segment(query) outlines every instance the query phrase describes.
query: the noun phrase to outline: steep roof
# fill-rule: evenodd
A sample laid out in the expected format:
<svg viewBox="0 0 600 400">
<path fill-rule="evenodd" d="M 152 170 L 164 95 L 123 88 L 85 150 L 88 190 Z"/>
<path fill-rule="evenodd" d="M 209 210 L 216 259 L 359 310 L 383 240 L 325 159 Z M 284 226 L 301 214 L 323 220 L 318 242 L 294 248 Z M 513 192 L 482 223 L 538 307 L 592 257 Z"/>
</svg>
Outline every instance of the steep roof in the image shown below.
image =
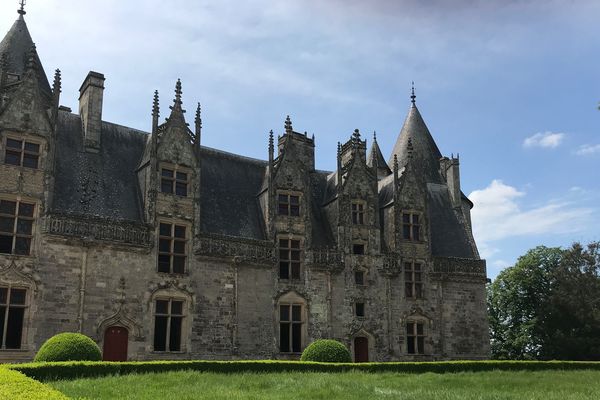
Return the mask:
<svg viewBox="0 0 600 400">
<path fill-rule="evenodd" d="M 373 144 L 368 154 L 367 159 L 367 165 L 372 168 L 375 162 L 376 163 L 378 172 L 378 177 L 384 177 L 391 174 L 392 172 L 389 166 L 386 162 L 376 140 L 376 137 L 374 136 Z"/>
<path fill-rule="evenodd" d="M 393 163 L 394 155 L 397 155 L 400 167 L 403 167 L 408 162 L 408 142 L 410 138 L 412 142 L 413 152 L 412 156 L 414 164 L 417 170 L 422 171 L 425 181 L 429 183 L 443 183 L 442 178 L 439 172 L 439 160 L 442 156 L 421 115 L 414 101 L 410 108 L 392 152 L 389 163 L 391 166 Z"/>
<path fill-rule="evenodd" d="M 0 56 L 5 55 L 8 66 L 8 72 L 22 76 L 26 69 L 27 64 L 34 43 L 28 30 L 26 23 L 22 14 L 21 14 L 0 43 Z M 37 70 L 38 80 L 40 89 L 46 94 L 51 94 L 51 89 L 47 77 L 37 53 L 35 53 L 35 63 Z"/>
</svg>

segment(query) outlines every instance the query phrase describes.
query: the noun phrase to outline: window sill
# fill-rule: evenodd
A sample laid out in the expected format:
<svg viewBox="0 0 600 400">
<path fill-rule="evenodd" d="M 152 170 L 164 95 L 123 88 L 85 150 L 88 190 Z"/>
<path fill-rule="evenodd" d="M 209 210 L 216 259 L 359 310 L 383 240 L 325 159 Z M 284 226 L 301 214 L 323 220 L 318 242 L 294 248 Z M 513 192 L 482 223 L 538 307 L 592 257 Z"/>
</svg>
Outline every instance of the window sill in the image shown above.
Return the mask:
<svg viewBox="0 0 600 400">
<path fill-rule="evenodd" d="M 179 277 L 185 277 L 189 276 L 189 272 L 179 273 L 166 272 L 156 271 L 158 275 L 172 277 L 174 276 Z"/>
<path fill-rule="evenodd" d="M 25 169 L 31 171 L 41 171 L 41 168 L 38 167 L 38 168 L 29 167 L 21 165 L 17 165 L 6 163 L 2 164 L 5 166 L 7 166 L 12 168 Z"/>
<path fill-rule="evenodd" d="M 8 253 L 0 253 L 0 256 L 16 258 L 21 258 L 25 259 L 30 258 L 34 258 L 34 255 L 30 254 L 31 255 L 23 255 Z"/>
<path fill-rule="evenodd" d="M 183 350 L 179 351 L 157 351 L 153 350 L 152 349 L 151 354 L 163 355 L 168 354 L 187 354 L 187 351 Z"/>
<path fill-rule="evenodd" d="M 9 349 L 1 348 L 0 351 L 2 353 L 11 353 L 9 352 L 18 353 L 26 353 L 31 351 L 31 350 L 27 348 L 13 349 Z"/>
</svg>

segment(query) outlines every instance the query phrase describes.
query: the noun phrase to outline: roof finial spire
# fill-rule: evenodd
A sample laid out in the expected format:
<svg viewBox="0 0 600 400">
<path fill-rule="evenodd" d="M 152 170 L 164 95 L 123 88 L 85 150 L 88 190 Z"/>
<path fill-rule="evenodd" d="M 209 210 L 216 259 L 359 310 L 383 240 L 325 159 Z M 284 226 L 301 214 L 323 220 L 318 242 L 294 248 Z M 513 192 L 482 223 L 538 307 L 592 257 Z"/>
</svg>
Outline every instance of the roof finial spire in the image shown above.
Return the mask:
<svg viewBox="0 0 600 400">
<path fill-rule="evenodd" d="M 411 97 L 411 102 L 414 106 L 416 97 L 415 93 L 414 82 L 415 81 L 412 81 L 411 94 L 410 99 Z"/>
<path fill-rule="evenodd" d="M 293 132 L 292 123 L 289 115 L 287 115 L 285 122 L 285 130 L 286 134 L 290 134 Z"/>
<path fill-rule="evenodd" d="M 182 88 L 181 81 L 179 78 L 176 83 L 175 94 L 175 101 L 174 99 L 175 105 L 181 106 L 182 102 L 181 100 L 182 94 Z"/>
<path fill-rule="evenodd" d="M 377 140 L 376 135 L 376 131 L 374 131 L 373 134 L 373 141 L 376 142 Z"/>
<path fill-rule="evenodd" d="M 26 11 L 24 9 L 26 2 L 26 0 L 20 0 L 20 9 L 18 10 L 18 14 L 23 15 L 27 14 L 26 13 Z"/>
</svg>

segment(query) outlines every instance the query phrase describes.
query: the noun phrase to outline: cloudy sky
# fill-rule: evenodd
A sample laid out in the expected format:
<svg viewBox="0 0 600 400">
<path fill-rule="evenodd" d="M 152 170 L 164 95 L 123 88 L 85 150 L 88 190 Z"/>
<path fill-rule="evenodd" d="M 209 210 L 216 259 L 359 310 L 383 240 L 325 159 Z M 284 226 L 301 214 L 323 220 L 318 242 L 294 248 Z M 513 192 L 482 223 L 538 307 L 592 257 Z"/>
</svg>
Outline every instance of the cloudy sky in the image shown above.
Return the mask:
<svg viewBox="0 0 600 400">
<path fill-rule="evenodd" d="M 419 108 L 443 154 L 460 153 L 462 189 L 474 201 L 473 220 L 476 239 L 491 278 L 534 245 L 565 246 L 574 241 L 600 240 L 600 135 L 600 55 L 600 1 L 568 0 L 523 1 L 497 0 L 415 1 L 372 0 L 236 1 L 148 0 L 115 1 L 28 0 L 26 19 L 47 73 L 59 67 L 63 72 L 62 104 L 77 108 L 78 89 L 89 69 L 106 74 L 104 120 L 148 130 L 153 90 L 160 90 L 163 112 L 172 99 L 175 79 L 182 78 L 185 104 L 192 115 L 197 102 L 203 103 L 203 145 L 264 159 L 267 155 L 267 131 L 282 132 L 285 116 L 290 113 L 295 129 L 316 135 L 318 169 L 334 170 L 337 141 L 345 141 L 356 127 L 370 139 L 374 130 L 387 159 L 408 109 L 411 80 L 415 82 Z M 17 0 L 4 0 L 0 7 L 0 29 L 6 32 L 16 18 Z"/>
</svg>

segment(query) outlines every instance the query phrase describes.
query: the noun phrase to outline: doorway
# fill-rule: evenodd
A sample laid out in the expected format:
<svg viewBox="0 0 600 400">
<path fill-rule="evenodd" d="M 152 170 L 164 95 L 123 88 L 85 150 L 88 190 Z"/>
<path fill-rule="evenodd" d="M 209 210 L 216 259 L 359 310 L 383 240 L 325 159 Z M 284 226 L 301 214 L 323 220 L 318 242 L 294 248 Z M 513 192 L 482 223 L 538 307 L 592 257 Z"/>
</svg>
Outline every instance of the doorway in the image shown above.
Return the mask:
<svg viewBox="0 0 600 400">
<path fill-rule="evenodd" d="M 356 337 L 354 340 L 354 361 L 358 363 L 361 362 L 369 362 L 368 347 L 368 338 L 364 337 Z"/>
<path fill-rule="evenodd" d="M 118 326 L 107 327 L 104 337 L 103 358 L 104 361 L 127 361 L 128 337 L 128 331 L 126 328 Z"/>
</svg>

